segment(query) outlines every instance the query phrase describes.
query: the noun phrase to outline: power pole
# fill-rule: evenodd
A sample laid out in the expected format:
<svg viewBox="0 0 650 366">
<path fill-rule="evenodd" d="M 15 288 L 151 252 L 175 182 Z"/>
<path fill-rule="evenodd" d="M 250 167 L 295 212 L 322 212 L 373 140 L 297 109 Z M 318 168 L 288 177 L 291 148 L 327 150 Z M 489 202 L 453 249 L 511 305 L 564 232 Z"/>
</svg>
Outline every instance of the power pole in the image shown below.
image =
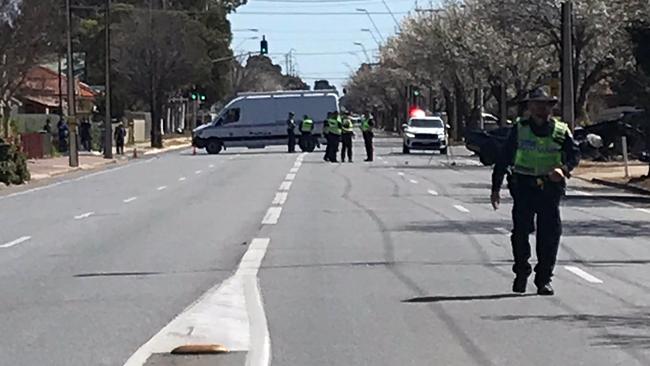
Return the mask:
<svg viewBox="0 0 650 366">
<path fill-rule="evenodd" d="M 112 126 L 111 119 L 112 115 L 111 110 L 111 64 L 110 59 L 111 55 L 110 50 L 110 39 L 111 11 L 111 0 L 106 0 L 105 24 L 105 117 L 104 126 L 105 130 L 104 143 L 104 158 L 109 159 L 113 158 L 112 147 Z"/>
<path fill-rule="evenodd" d="M 77 133 L 76 129 L 77 123 L 75 117 L 76 112 L 75 103 L 75 90 L 74 67 L 71 30 L 72 26 L 70 0 L 66 0 L 66 16 L 67 38 L 67 74 L 68 113 L 69 135 L 69 165 L 72 167 L 76 167 L 79 165 L 77 143 Z"/>
<path fill-rule="evenodd" d="M 565 0 L 562 4 L 562 81 L 562 105 L 563 119 L 570 127 L 572 131 L 575 127 L 575 112 L 573 63 L 573 8 L 571 0 Z"/>
</svg>

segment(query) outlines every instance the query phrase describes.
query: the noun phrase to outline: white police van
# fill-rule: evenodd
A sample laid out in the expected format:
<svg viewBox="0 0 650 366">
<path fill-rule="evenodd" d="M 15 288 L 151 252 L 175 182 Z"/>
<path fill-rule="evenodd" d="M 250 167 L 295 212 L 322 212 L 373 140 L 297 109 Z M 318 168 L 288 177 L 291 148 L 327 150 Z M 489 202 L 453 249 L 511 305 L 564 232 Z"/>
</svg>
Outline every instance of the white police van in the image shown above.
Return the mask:
<svg viewBox="0 0 650 366">
<path fill-rule="evenodd" d="M 287 145 L 288 135 L 286 122 L 289 112 L 294 112 L 296 124 L 296 135 L 300 135 L 298 127 L 305 114 L 314 121 L 314 128 L 312 133 L 320 139 L 324 123 L 327 117 L 328 112 L 338 111 L 338 93 L 333 90 L 318 90 L 316 91 L 286 91 L 241 93 L 226 105 L 220 113 L 209 123 L 196 128 L 193 132 L 192 144 L 198 148 L 205 148 L 209 154 L 218 154 L 223 148 L 234 147 L 261 148 L 274 145 Z"/>
</svg>

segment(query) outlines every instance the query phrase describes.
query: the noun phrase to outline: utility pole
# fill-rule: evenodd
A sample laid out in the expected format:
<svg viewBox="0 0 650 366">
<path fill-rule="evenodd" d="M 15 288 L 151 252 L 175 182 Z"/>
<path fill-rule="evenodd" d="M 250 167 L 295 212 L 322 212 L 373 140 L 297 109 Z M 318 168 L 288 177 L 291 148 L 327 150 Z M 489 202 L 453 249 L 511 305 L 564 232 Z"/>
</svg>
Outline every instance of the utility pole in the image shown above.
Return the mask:
<svg viewBox="0 0 650 366">
<path fill-rule="evenodd" d="M 105 26 L 105 117 L 104 126 L 105 130 L 104 139 L 104 158 L 109 159 L 113 158 L 112 147 L 112 125 L 111 120 L 112 116 L 111 109 L 111 63 L 110 59 L 111 55 L 110 48 L 111 5 L 111 0 L 106 0 L 105 21 L 106 25 Z"/>
<path fill-rule="evenodd" d="M 500 84 L 499 88 L 500 94 L 499 113 L 500 127 L 506 126 L 507 122 L 507 115 L 508 111 L 507 104 L 507 91 L 506 74 L 505 70 L 501 72 Z"/>
<path fill-rule="evenodd" d="M 573 63 L 573 8 L 571 0 L 565 0 L 562 4 L 562 81 L 562 105 L 563 119 L 570 127 L 572 131 L 575 127 L 575 112 Z"/>
<path fill-rule="evenodd" d="M 77 124 L 75 117 L 75 91 L 74 66 L 71 31 L 72 25 L 70 0 L 66 0 L 66 15 L 67 37 L 67 74 L 68 113 L 69 135 L 69 165 L 72 167 L 76 167 L 79 165 L 77 143 L 77 132 L 76 128 Z"/>
</svg>

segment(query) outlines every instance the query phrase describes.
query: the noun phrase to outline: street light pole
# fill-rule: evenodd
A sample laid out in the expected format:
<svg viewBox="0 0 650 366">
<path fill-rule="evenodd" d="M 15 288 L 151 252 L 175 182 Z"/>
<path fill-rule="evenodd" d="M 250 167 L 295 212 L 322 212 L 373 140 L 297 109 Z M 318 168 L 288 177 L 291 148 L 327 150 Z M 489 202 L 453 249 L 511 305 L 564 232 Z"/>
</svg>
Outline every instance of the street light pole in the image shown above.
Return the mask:
<svg viewBox="0 0 650 366">
<path fill-rule="evenodd" d="M 78 157 L 76 124 L 75 115 L 75 100 L 74 95 L 75 91 L 74 66 L 72 47 L 72 39 L 71 32 L 72 25 L 70 0 L 66 0 L 66 17 L 67 39 L 67 75 L 68 113 L 69 135 L 69 165 L 76 168 L 79 164 Z"/>
<path fill-rule="evenodd" d="M 111 0 L 106 0 L 105 24 L 105 115 L 104 128 L 105 132 L 104 137 L 104 158 L 109 159 L 113 158 L 112 147 L 112 128 L 111 119 L 112 115 L 111 110 L 111 60 L 110 44 L 111 6 Z"/>
<path fill-rule="evenodd" d="M 354 42 L 354 45 L 356 45 L 362 48 L 364 54 L 367 60 L 368 64 L 372 63 L 371 62 L 371 60 L 364 45 L 362 43 L 358 42 Z"/>
<path fill-rule="evenodd" d="M 562 93 L 562 105 L 563 119 L 570 127 L 572 131 L 575 127 L 574 88 L 573 61 L 573 18 L 573 8 L 571 0 L 567 0 L 562 3 Z"/>
<path fill-rule="evenodd" d="M 381 47 L 381 44 L 375 36 L 372 30 L 371 30 L 367 28 L 363 28 L 365 29 L 361 29 L 361 31 L 370 33 L 374 41 L 377 43 L 378 47 Z"/>
<path fill-rule="evenodd" d="M 374 28 L 381 40 L 384 42 L 384 38 L 381 33 L 379 29 L 367 9 L 361 8 L 357 8 L 356 11 L 362 12 L 366 14 Z"/>
</svg>

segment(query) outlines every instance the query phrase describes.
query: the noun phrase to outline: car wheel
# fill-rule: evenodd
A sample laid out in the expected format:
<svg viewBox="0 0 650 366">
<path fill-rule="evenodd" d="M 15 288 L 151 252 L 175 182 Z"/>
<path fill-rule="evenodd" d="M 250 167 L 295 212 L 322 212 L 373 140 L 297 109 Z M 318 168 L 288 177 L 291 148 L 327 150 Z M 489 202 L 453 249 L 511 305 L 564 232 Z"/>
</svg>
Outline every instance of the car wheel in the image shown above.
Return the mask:
<svg viewBox="0 0 650 366">
<path fill-rule="evenodd" d="M 449 154 L 448 153 L 448 148 L 446 147 L 442 149 L 440 149 L 440 154 L 445 155 Z"/>
<path fill-rule="evenodd" d="M 209 154 L 217 154 L 221 151 L 223 146 L 221 142 L 218 140 L 214 140 L 214 139 L 209 141 L 206 145 L 206 149 Z"/>
<path fill-rule="evenodd" d="M 403 154 L 410 154 L 410 149 L 407 145 L 403 145 Z"/>
</svg>

